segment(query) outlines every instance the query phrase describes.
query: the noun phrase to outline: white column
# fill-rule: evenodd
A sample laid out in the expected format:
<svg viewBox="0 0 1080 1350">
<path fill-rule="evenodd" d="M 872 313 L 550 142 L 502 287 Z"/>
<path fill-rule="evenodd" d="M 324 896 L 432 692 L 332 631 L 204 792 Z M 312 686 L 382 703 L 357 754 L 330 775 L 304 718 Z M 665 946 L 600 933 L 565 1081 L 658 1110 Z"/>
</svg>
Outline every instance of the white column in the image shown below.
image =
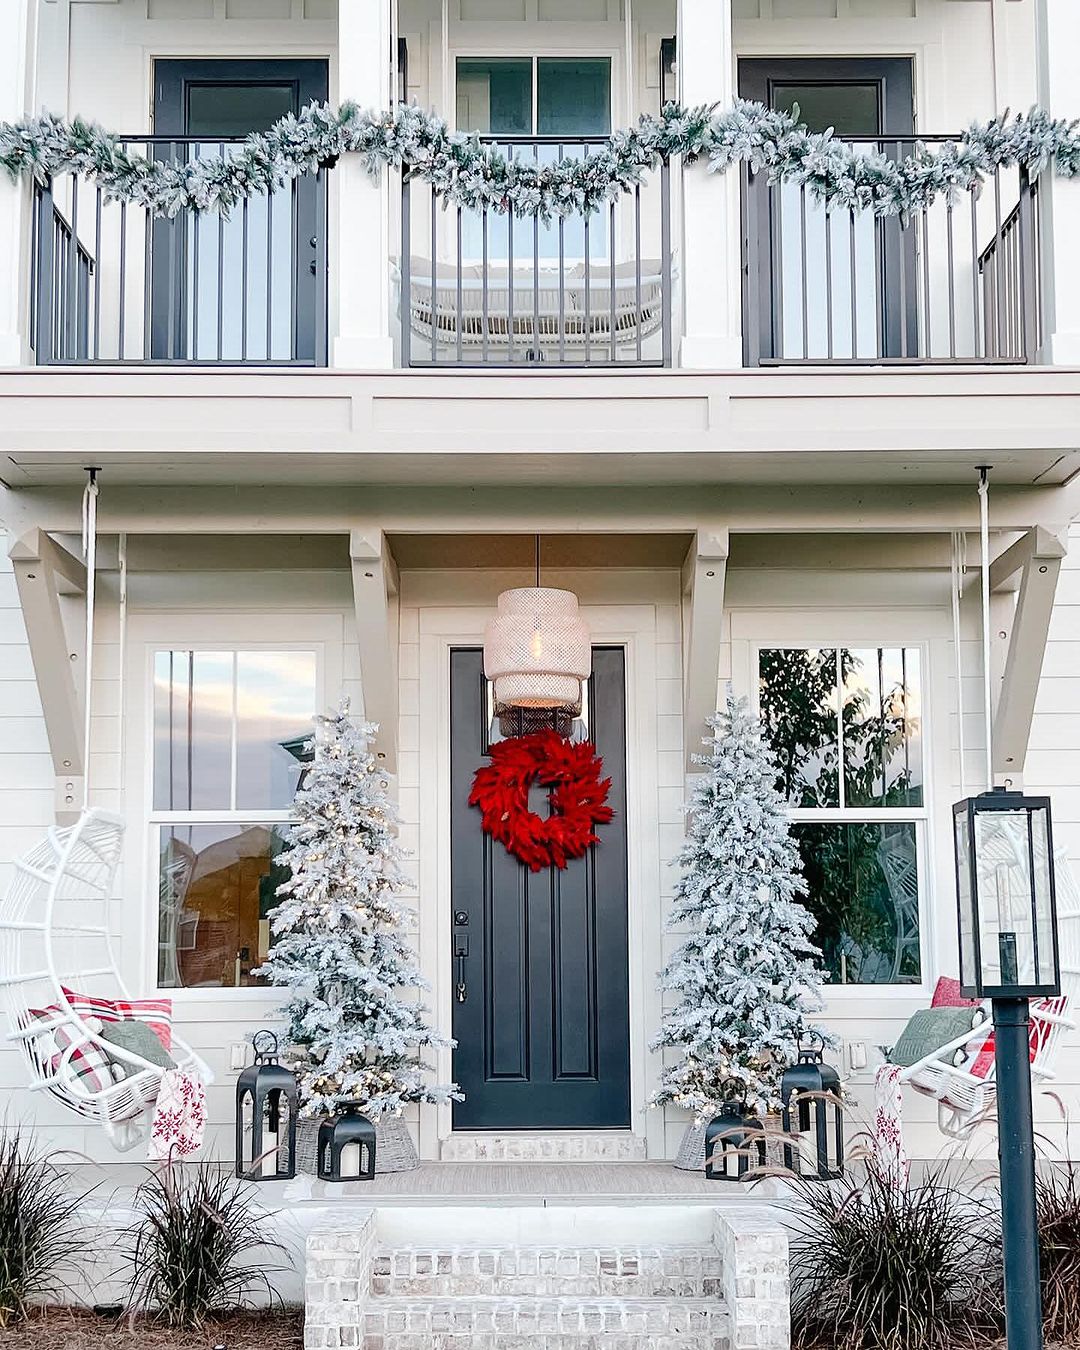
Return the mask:
<svg viewBox="0 0 1080 1350">
<path fill-rule="evenodd" d="M 0 366 L 22 365 L 28 356 L 26 348 L 28 249 L 31 191 L 25 180 L 14 184 L 6 174 L 0 174 L 0 289 Z M 36 5 L 33 0 L 4 0 L 0 7 L 0 121 L 16 121 L 25 116 L 32 108 L 33 66 Z"/>
<path fill-rule="evenodd" d="M 330 175 L 338 210 L 331 212 L 332 233 L 331 316 L 331 364 L 336 367 L 361 368 L 387 368 L 393 365 L 393 346 L 390 333 L 390 255 L 392 251 L 389 233 L 389 172 L 384 169 L 376 181 L 370 178 L 357 156 L 344 155 Z M 338 99 L 353 99 L 362 109 L 382 110 L 390 105 L 390 0 L 338 0 Z"/>
<path fill-rule="evenodd" d="M 741 312 L 741 262 L 739 172 L 709 173 L 705 164 L 685 165 L 682 182 L 682 257 L 678 260 L 684 299 L 684 331 L 680 351 L 680 365 L 699 369 L 739 367 L 742 363 Z M 731 107 L 735 86 L 731 0 L 678 0 L 677 61 L 680 96 L 684 105 L 717 104 L 722 108 Z"/>
<path fill-rule="evenodd" d="M 1080 236 L 1080 178 L 1064 179 L 1048 169 L 1041 178 L 1039 193 L 1040 242 L 1042 253 L 1044 316 L 1044 338 L 1042 359 L 1053 364 L 1080 365 L 1080 269 L 1075 265 L 1076 243 Z M 1039 103 L 1056 116 L 1070 118 L 1076 115 L 1076 92 L 1080 87 L 1080 7 L 1075 0 L 1036 0 L 1036 41 Z"/>
</svg>

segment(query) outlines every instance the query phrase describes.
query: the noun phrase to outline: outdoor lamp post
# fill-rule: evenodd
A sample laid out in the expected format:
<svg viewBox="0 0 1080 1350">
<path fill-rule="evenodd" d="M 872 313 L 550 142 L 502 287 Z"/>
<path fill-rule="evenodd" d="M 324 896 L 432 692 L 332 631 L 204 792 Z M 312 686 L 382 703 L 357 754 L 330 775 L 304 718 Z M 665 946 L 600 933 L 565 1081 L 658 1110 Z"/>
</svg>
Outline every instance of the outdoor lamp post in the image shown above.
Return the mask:
<svg viewBox="0 0 1080 1350">
<path fill-rule="evenodd" d="M 1002 1209 L 1007 1341 L 1009 1350 L 1040 1350 L 1042 1333 L 1029 1039 L 1029 998 L 1058 995 L 1060 986 L 1050 800 L 996 788 L 953 806 L 962 994 L 992 1000 Z"/>
</svg>

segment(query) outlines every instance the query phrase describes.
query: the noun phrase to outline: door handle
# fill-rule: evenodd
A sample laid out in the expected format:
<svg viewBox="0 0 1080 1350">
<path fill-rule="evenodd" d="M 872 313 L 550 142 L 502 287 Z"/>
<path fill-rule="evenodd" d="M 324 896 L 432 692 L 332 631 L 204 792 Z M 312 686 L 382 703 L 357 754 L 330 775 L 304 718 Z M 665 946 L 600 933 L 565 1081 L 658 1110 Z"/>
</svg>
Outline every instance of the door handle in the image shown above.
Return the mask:
<svg viewBox="0 0 1080 1350">
<path fill-rule="evenodd" d="M 454 934 L 453 954 L 457 963 L 457 977 L 455 991 L 456 1000 L 460 1003 L 464 1003 L 467 999 L 467 986 L 465 974 L 465 960 L 469 952 L 469 943 L 468 936 L 464 934 Z"/>
</svg>

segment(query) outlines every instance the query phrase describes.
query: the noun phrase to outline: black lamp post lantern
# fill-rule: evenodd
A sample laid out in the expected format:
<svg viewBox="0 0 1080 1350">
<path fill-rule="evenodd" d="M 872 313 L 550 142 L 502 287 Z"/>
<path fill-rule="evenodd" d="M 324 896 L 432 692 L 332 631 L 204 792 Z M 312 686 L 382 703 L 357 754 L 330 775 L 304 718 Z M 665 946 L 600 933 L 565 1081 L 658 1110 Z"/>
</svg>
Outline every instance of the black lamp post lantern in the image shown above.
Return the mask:
<svg viewBox="0 0 1080 1350">
<path fill-rule="evenodd" d="M 819 1034 L 813 1033 L 816 1044 L 800 1045 L 796 1064 L 789 1067 L 782 1076 L 780 1090 L 782 1114 L 782 1127 L 786 1140 L 783 1152 L 785 1168 L 826 1181 L 842 1177 L 844 1170 L 843 1112 L 840 1079 L 836 1068 L 824 1061 L 824 1040 Z M 803 1149 L 795 1136 L 807 1136 L 807 1149 Z"/>
<path fill-rule="evenodd" d="M 339 1182 L 355 1180 L 372 1180 L 375 1175 L 376 1143 L 375 1127 L 369 1119 L 361 1114 L 361 1102 L 342 1103 L 342 1113 L 324 1121 L 318 1126 L 317 1175 L 320 1180 Z M 355 1167 L 343 1167 L 344 1150 L 354 1145 L 354 1151 L 348 1156 L 355 1159 Z"/>
<path fill-rule="evenodd" d="M 999 1157 L 1001 1181 L 1007 1343 L 1010 1350 L 1040 1350 L 1042 1338 L 1030 1059 L 1029 999 L 1060 994 L 1060 976 L 1050 800 L 997 788 L 954 805 L 961 983 L 964 996 L 992 999 Z"/>
<path fill-rule="evenodd" d="M 236 1087 L 235 1132 L 236 1175 L 247 1180 L 286 1180 L 294 1178 L 296 1173 L 296 1132 L 298 1101 L 297 1083 L 294 1074 L 278 1062 L 278 1037 L 265 1029 L 253 1036 L 254 1062 L 239 1074 Z M 250 1149 L 245 1148 L 245 1111 L 249 1111 L 251 1120 Z"/>
<path fill-rule="evenodd" d="M 718 1114 L 709 1121 L 705 1128 L 705 1177 L 709 1180 L 744 1181 L 752 1166 L 764 1167 L 766 1162 L 766 1144 L 764 1122 L 747 1107 L 744 1085 L 737 1080 L 732 1080 L 721 1087 L 725 1097 Z M 757 1162 L 752 1162 L 752 1155 L 756 1153 Z"/>
</svg>

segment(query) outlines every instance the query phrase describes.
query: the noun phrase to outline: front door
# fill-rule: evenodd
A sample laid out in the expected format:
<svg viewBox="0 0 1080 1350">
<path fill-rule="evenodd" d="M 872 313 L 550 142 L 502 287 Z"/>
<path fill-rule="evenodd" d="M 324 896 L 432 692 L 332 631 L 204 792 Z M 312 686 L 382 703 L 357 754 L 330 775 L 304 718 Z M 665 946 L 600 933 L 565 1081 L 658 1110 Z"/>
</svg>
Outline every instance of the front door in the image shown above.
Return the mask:
<svg viewBox="0 0 1080 1350">
<path fill-rule="evenodd" d="M 228 215 L 188 213 L 155 222 L 153 233 L 151 355 L 159 360 L 323 363 L 325 359 L 326 213 L 324 174 L 296 179 L 268 195 L 257 194 L 234 208 Z M 154 154 L 168 160 L 229 154 L 232 142 L 328 96 L 327 62 L 309 59 L 169 59 L 154 63 Z"/>
<path fill-rule="evenodd" d="M 747 196 L 745 257 L 755 259 L 745 296 L 744 328 L 747 363 L 778 360 L 878 360 L 918 355 L 915 230 L 902 231 L 898 217 L 877 219 L 869 211 L 825 210 L 821 202 L 792 182 L 768 185 L 765 173 L 757 175 Z M 812 132 L 831 127 L 837 136 L 850 138 L 857 153 L 881 152 L 892 159 L 911 153 L 914 124 L 911 61 L 899 58 L 753 58 L 739 62 L 739 95 L 785 112 L 795 112 Z"/>
<path fill-rule="evenodd" d="M 566 868 L 533 873 L 482 832 L 478 810 L 467 805 L 471 783 L 487 749 L 489 702 L 480 649 L 454 649 L 451 654 L 451 867 L 454 949 L 449 955 L 455 989 L 464 984 L 464 1000 L 454 1002 L 454 1077 L 467 1095 L 452 1111 L 458 1129 L 609 1128 L 629 1126 L 629 1064 L 625 730 L 625 655 L 622 647 L 595 647 L 587 704 L 590 733 L 612 782 L 613 821 L 599 828 L 602 842 Z M 543 811 L 542 792 L 537 792 L 532 809 Z"/>
</svg>

